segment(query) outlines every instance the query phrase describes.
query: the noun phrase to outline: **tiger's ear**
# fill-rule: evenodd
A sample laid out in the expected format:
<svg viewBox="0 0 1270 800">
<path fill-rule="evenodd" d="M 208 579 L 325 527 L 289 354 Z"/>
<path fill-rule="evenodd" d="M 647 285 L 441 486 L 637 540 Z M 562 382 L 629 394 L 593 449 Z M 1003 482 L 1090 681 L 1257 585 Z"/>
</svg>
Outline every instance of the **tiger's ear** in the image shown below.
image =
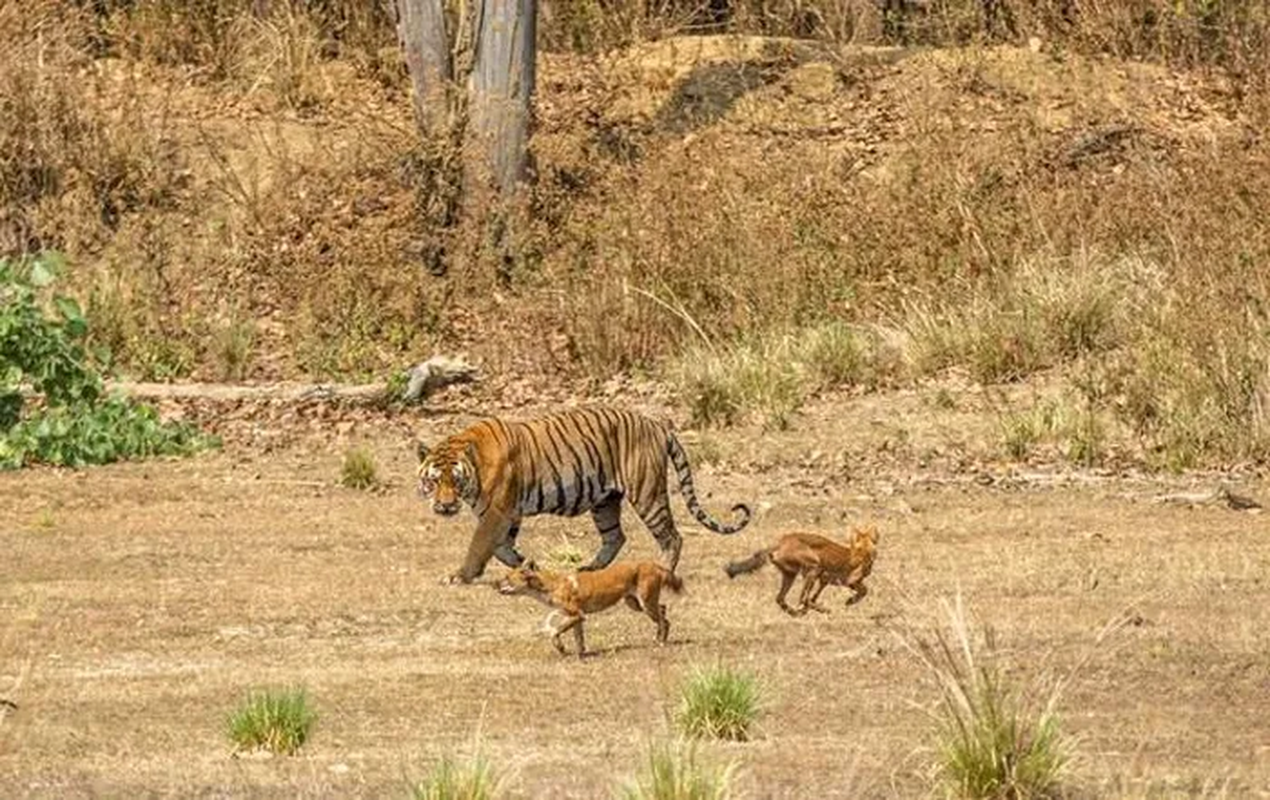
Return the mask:
<svg viewBox="0 0 1270 800">
<path fill-rule="evenodd" d="M 477 463 L 478 450 L 477 447 L 476 442 L 469 442 L 464 451 L 467 458 L 473 464 Z"/>
<path fill-rule="evenodd" d="M 427 444 L 422 441 L 416 441 L 416 453 L 419 462 L 423 462 L 430 453 L 430 449 Z"/>
</svg>

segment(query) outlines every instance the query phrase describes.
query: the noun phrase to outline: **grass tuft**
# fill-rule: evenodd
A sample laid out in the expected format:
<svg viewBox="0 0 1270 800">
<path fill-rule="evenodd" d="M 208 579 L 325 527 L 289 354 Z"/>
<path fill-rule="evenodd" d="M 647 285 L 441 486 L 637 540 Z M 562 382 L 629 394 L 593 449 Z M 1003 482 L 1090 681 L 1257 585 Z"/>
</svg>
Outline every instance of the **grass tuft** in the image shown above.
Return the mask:
<svg viewBox="0 0 1270 800">
<path fill-rule="evenodd" d="M 697 670 L 689 679 L 683 688 L 679 707 L 675 716 L 676 726 L 683 735 L 695 738 L 708 738 L 735 741 L 746 741 L 752 738 L 757 721 L 761 714 L 760 689 L 754 675 L 718 665 L 713 667 Z"/>
<path fill-rule="evenodd" d="M 635 781 L 622 787 L 616 795 L 627 800 L 724 800 L 732 795 L 732 783 L 736 768 L 735 762 L 720 766 L 707 763 L 700 758 L 696 742 L 689 740 L 678 740 L 672 743 L 655 744 L 649 747 L 645 763 Z"/>
<path fill-rule="evenodd" d="M 355 447 L 346 451 L 341 469 L 341 484 L 349 489 L 364 490 L 374 488 L 379 484 L 377 463 L 369 449 L 365 447 Z"/>
<path fill-rule="evenodd" d="M 228 734 L 236 749 L 242 751 L 262 749 L 277 754 L 293 754 L 308 740 L 312 727 L 317 719 L 316 713 L 310 708 L 305 690 L 298 688 L 283 690 L 267 690 L 250 693 L 229 719 Z"/>
<path fill-rule="evenodd" d="M 493 800 L 503 795 L 502 779 L 489 760 L 484 755 L 477 755 L 464 761 L 447 756 L 438 762 L 424 779 L 411 785 L 411 795 L 414 800 Z"/>
<path fill-rule="evenodd" d="M 975 631 L 959 596 L 954 603 L 943 602 L 948 630 L 937 628 L 926 634 L 911 633 L 906 641 L 939 688 L 940 701 L 934 713 L 938 775 L 951 795 L 963 798 L 1008 799 L 1057 797 L 1071 754 L 1069 741 L 1060 730 L 1056 707 L 1062 684 L 1056 684 L 1041 703 L 1021 693 L 1007 674 L 994 630 L 985 624 L 980 632 Z"/>
</svg>

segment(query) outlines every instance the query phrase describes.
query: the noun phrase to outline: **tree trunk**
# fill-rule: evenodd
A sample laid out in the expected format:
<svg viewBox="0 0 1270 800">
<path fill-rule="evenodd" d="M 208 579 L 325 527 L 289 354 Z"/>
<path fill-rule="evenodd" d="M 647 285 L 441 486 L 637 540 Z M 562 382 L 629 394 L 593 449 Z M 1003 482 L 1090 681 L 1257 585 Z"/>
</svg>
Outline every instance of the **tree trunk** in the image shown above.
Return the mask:
<svg viewBox="0 0 1270 800">
<path fill-rule="evenodd" d="M 535 48 L 537 0 L 459 0 L 459 14 L 447 20 L 444 0 L 398 0 L 398 33 L 412 80 L 416 114 L 425 144 L 425 182 L 421 206 L 428 225 L 443 236 L 459 222 L 479 233 L 476 260 L 482 263 L 492 256 L 504 280 L 513 258 L 513 239 L 509 231 L 518 190 L 528 176 L 528 149 L 535 78 Z M 439 244 L 424 256 L 433 272 L 440 275 L 450 257 Z"/>
<path fill-rule="evenodd" d="M 448 122 L 449 107 L 448 96 L 453 75 L 452 71 L 450 33 L 447 29 L 444 0 L 397 0 L 398 19 L 397 28 L 398 36 L 404 50 L 406 64 L 413 85 L 413 100 L 417 122 L 426 140 L 443 132 Z"/>
<path fill-rule="evenodd" d="M 531 119 L 531 100 L 535 82 L 535 60 L 536 0 L 470 0 L 483 9 L 479 14 L 475 65 L 469 78 L 469 142 L 473 149 L 474 166 L 485 171 L 483 176 L 505 199 L 512 194 L 525 177 L 528 160 L 527 149 Z"/>
</svg>

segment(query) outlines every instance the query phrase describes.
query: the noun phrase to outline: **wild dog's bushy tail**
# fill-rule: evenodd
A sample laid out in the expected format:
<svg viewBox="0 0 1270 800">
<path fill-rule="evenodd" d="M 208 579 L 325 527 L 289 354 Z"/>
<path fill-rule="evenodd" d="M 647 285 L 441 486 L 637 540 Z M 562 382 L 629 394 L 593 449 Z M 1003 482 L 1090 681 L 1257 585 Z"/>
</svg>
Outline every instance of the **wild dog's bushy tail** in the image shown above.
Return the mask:
<svg viewBox="0 0 1270 800">
<path fill-rule="evenodd" d="M 725 571 L 729 578 L 734 578 L 738 575 L 754 572 L 766 564 L 770 559 L 773 548 L 766 548 L 756 552 L 748 558 L 730 563 L 725 567 Z"/>
<path fill-rule="evenodd" d="M 698 522 L 712 531 L 722 534 L 733 534 L 743 529 L 749 522 L 752 515 L 750 509 L 745 504 L 735 504 L 731 510 L 740 517 L 736 522 L 725 524 L 713 519 L 701 506 L 696 495 L 691 470 L 685 451 L 673 432 L 667 432 L 667 453 L 678 475 L 681 490 L 688 508 Z"/>
</svg>

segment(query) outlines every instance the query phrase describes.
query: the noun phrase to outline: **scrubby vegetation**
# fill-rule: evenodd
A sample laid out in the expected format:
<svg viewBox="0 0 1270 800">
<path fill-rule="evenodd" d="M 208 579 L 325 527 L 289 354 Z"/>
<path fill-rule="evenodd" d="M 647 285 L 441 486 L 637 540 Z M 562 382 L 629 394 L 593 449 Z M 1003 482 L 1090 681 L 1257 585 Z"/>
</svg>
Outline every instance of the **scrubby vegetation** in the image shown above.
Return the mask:
<svg viewBox="0 0 1270 800">
<path fill-rule="evenodd" d="M 188 424 L 162 422 L 153 408 L 108 393 L 84 342 L 89 326 L 76 300 L 47 291 L 58 275 L 60 260 L 44 253 L 30 258 L 0 259 L 0 470 L 40 463 L 71 467 L 159 455 L 188 454 L 216 443 Z"/>
<path fill-rule="evenodd" d="M 1058 448 L 1078 463 L 1098 463 L 1114 440 L 1121 456 L 1164 468 L 1261 462 L 1270 455 L 1267 425 L 1270 208 L 1270 13 L 1257 4 L 982 0 L 795 2 L 543 4 L 533 227 L 523 232 L 510 287 L 496 288 L 477 264 L 432 277 L 420 258 L 438 236 L 422 222 L 433 175 L 413 132 L 407 82 L 385 4 L 316 0 L 73 3 L 43 0 L 0 8 L 0 253 L 15 257 L 56 246 L 71 255 L 69 286 L 95 322 L 87 341 L 110 348 L 121 368 L 141 377 L 263 378 L 383 374 L 425 351 L 465 346 L 492 367 L 542 368 L 565 380 L 635 369 L 669 379 L 698 423 L 792 425 L 797 407 L 819 392 L 912 386 L 954 372 L 986 384 L 1058 376 L 1089 444 Z M 1016 426 L 1002 450 L 1022 455 L 1028 435 Z M 922 46 L 905 51 L 861 49 L 873 45 Z"/>
</svg>

